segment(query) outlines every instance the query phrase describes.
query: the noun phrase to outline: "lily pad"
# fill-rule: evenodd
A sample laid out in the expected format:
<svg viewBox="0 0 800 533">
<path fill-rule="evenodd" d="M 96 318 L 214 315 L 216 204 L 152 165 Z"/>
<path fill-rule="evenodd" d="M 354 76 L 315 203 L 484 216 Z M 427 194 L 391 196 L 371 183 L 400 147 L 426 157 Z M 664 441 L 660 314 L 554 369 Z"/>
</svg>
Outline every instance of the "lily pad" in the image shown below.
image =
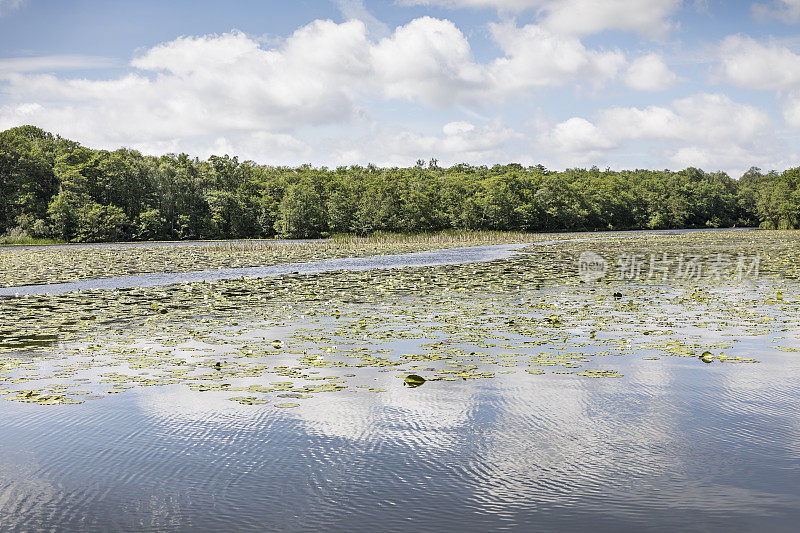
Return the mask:
<svg viewBox="0 0 800 533">
<path fill-rule="evenodd" d="M 415 374 L 411 374 L 404 377 L 404 382 L 407 386 L 412 387 L 418 387 L 422 385 L 426 382 L 426 379 L 421 376 Z"/>
</svg>

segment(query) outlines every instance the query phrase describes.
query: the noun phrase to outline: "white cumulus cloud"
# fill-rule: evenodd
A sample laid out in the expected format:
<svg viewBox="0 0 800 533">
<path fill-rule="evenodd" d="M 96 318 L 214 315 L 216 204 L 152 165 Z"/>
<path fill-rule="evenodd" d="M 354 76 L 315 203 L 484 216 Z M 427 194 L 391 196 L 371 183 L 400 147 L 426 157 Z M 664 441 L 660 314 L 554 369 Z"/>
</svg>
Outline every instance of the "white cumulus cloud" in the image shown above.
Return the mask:
<svg viewBox="0 0 800 533">
<path fill-rule="evenodd" d="M 682 0 L 484 0 L 399 0 L 400 5 L 412 5 L 435 6 L 450 8 L 492 8 L 502 12 L 520 12 L 526 10 L 537 10 L 542 24 L 552 31 L 560 33 L 587 35 L 609 30 L 619 30 L 633 32 L 648 36 L 663 37 L 675 26 L 672 17 L 682 5 Z"/>
<path fill-rule="evenodd" d="M 791 126 L 798 128 L 800 128 L 800 92 L 796 91 L 792 91 L 785 99 L 782 106 L 783 114 L 785 121 Z"/>
<path fill-rule="evenodd" d="M 580 160 L 587 160 L 598 156 L 607 150 L 616 147 L 617 143 L 603 130 L 587 120 L 579 117 L 573 117 L 556 125 L 540 139 L 542 143 L 559 153 L 570 154 L 570 156 L 580 155 Z"/>
<path fill-rule="evenodd" d="M 652 53 L 636 59 L 629 66 L 624 78 L 627 85 L 634 89 L 646 91 L 659 91 L 671 88 L 677 82 L 677 77 L 666 65 L 658 54 Z"/>
<path fill-rule="evenodd" d="M 637 141 L 653 141 L 656 145 L 653 155 L 663 158 L 675 167 L 697 166 L 709 169 L 722 169 L 734 172 L 774 157 L 768 117 L 764 112 L 750 105 L 738 103 L 721 94 L 701 93 L 675 100 L 668 106 L 632 107 L 616 107 L 599 111 L 594 122 L 578 117 L 556 124 L 539 136 L 538 143 L 561 156 L 561 159 L 588 162 L 607 160 L 615 150 Z"/>
<path fill-rule="evenodd" d="M 618 50 L 600 51 L 587 49 L 577 38 L 554 34 L 540 26 L 530 24 L 519 28 L 511 22 L 489 24 L 491 35 L 506 55 L 491 62 L 490 71 L 498 92 L 512 92 L 536 87 L 557 86 L 572 82 L 588 80 L 595 84 L 601 84 L 614 77 L 625 62 L 624 54 Z"/>
<path fill-rule="evenodd" d="M 545 15 L 544 24 L 556 31 L 587 35 L 607 30 L 622 30 L 649 36 L 664 37 L 674 26 L 671 17 L 682 4 L 682 0 L 564 0 L 547 2 L 543 8 Z"/>
<path fill-rule="evenodd" d="M 285 131 L 301 125 L 350 120 L 356 112 L 355 96 L 360 90 L 356 81 L 372 72 L 364 24 L 358 20 L 337 24 L 330 21 L 316 21 L 294 32 L 277 48 L 263 49 L 258 41 L 240 32 L 198 37 L 184 37 L 153 47 L 132 61 L 135 72 L 110 80 L 63 79 L 49 74 L 8 74 L 5 92 L 20 104 L 36 103 L 41 106 L 37 116 L 26 115 L 27 123 L 33 118 L 38 125 L 81 140 L 105 145 L 122 142 L 159 141 L 183 136 L 212 135 L 243 131 Z M 19 112 L 13 103 L 0 110 L 0 128 L 19 124 Z"/>
<path fill-rule="evenodd" d="M 507 5 L 537 10 L 536 23 L 522 24 L 508 18 L 486 25 L 495 55 L 489 58 L 473 50 L 468 34 L 450 20 L 420 17 L 380 35 L 368 29 L 363 1 L 343 0 L 338 4 L 349 20 L 341 23 L 316 19 L 278 41 L 268 42 L 241 32 L 181 37 L 143 50 L 134 57 L 127 73 L 102 79 L 75 78 L 61 70 L 108 66 L 103 58 L 64 56 L 0 59 L 0 129 L 31 123 L 91 146 L 109 148 L 126 145 L 151 153 L 183 151 L 202 156 L 222 152 L 270 163 L 373 163 L 406 165 L 420 158 L 438 157 L 442 163 L 511 161 L 533 142 L 519 131 L 518 120 L 507 125 L 499 119 L 513 106 L 546 106 L 552 88 L 562 88 L 556 99 L 568 100 L 574 87 L 592 86 L 592 100 L 607 98 L 595 89 L 622 84 L 645 92 L 675 87 L 678 78 L 656 51 L 645 51 L 629 63 L 621 49 L 586 46 L 579 36 L 596 30 L 579 28 L 577 19 L 570 30 L 559 29 L 556 14 L 565 9 L 588 10 L 598 27 L 612 28 L 604 17 L 624 4 L 634 10 L 615 22 L 613 28 L 667 28 L 680 2 L 654 1 L 648 20 L 635 2 L 597 2 L 601 7 L 584 5 L 580 1 L 520 0 Z M 658 106 L 608 107 L 590 114 L 571 112 L 564 121 L 531 131 L 535 139 L 530 157 L 559 159 L 566 166 L 597 162 L 648 142 L 647 166 L 707 163 L 712 168 L 733 168 L 752 157 L 747 166 L 767 160 L 770 125 L 766 112 L 719 94 L 702 93 Z M 785 45 L 734 34 L 718 46 L 720 77 L 738 87 L 782 91 L 785 122 L 800 128 L 800 57 Z M 451 0 L 454 7 L 495 5 L 488 0 Z M 404 111 L 415 117 L 406 122 Z"/>
<path fill-rule="evenodd" d="M 771 90 L 786 94 L 781 105 L 786 123 L 794 127 L 800 127 L 800 64 L 800 56 L 785 45 L 773 42 L 764 43 L 744 35 L 732 35 L 723 40 L 719 47 L 720 69 L 723 78 L 739 87 L 760 90 Z"/>
<path fill-rule="evenodd" d="M 431 133 L 422 134 L 403 129 L 380 127 L 365 139 L 352 139 L 337 143 L 334 150 L 339 164 L 368 163 L 390 166 L 406 166 L 419 159 L 437 158 L 442 166 L 461 163 L 484 164 L 510 160 L 511 156 L 506 149 L 509 142 L 523 138 L 521 134 L 507 127 L 498 120 L 494 120 L 485 125 L 478 126 L 466 121 L 449 122 L 442 127 L 440 134 Z"/>
<path fill-rule="evenodd" d="M 444 108 L 455 101 L 474 99 L 479 92 L 486 91 L 490 86 L 485 74 L 485 68 L 473 60 L 470 45 L 465 36 L 452 22 L 428 17 L 422 17 L 396 29 L 392 36 L 381 40 L 370 50 L 375 71 L 375 80 L 386 97 L 418 100 L 428 105 Z"/>
<path fill-rule="evenodd" d="M 472 103 L 504 99 L 532 89 L 589 82 L 598 86 L 614 77 L 626 61 L 621 51 L 589 50 L 576 37 L 556 35 L 537 25 L 518 26 L 511 22 L 489 24 L 491 36 L 503 52 L 502 56 L 486 64 L 475 62 L 468 39 L 451 21 L 422 17 L 398 28 L 392 36 L 381 40 L 372 49 L 373 66 L 375 70 L 375 80 L 386 97 L 416 100 L 433 107 L 447 107 L 455 103 Z"/>
<path fill-rule="evenodd" d="M 746 144 L 751 141 L 769 125 L 769 119 L 764 112 L 752 106 L 735 102 L 725 95 L 701 93 L 689 97 L 675 100 L 669 108 L 654 106 L 643 109 L 633 107 L 627 108 L 614 108 L 602 111 L 599 115 L 599 121 L 605 131 L 621 140 L 643 138 L 671 140 L 681 142 L 706 143 L 714 145 Z"/>
<path fill-rule="evenodd" d="M 732 35 L 724 39 L 719 47 L 719 55 L 723 76 L 729 81 L 740 87 L 754 89 L 786 90 L 800 86 L 800 55 L 794 53 L 788 47 L 775 43 L 763 43 L 745 35 Z"/>
<path fill-rule="evenodd" d="M 501 57 L 487 62 L 475 61 L 468 39 L 453 22 L 423 16 L 395 29 L 391 35 L 377 40 L 370 38 L 365 23 L 355 19 L 340 23 L 320 19 L 300 28 L 279 43 L 270 45 L 241 32 L 182 37 L 148 48 L 131 61 L 132 72 L 112 79 L 69 78 L 53 74 L 55 69 L 103 62 L 96 59 L 67 56 L 0 60 L 0 83 L 5 96 L 0 112 L 0 128 L 30 123 L 94 146 L 185 146 L 193 141 L 199 152 L 205 150 L 211 139 L 242 139 L 257 132 L 296 136 L 298 129 L 329 124 L 346 125 L 368 118 L 367 103 L 402 99 L 433 108 L 444 108 L 492 106 L 516 97 L 529 97 L 538 88 L 584 83 L 603 84 L 614 77 L 626 61 L 621 51 L 588 50 L 576 37 L 556 35 L 536 25 L 492 24 L 491 34 L 502 51 Z M 282 147 L 267 141 L 263 149 L 265 159 Z"/>
</svg>

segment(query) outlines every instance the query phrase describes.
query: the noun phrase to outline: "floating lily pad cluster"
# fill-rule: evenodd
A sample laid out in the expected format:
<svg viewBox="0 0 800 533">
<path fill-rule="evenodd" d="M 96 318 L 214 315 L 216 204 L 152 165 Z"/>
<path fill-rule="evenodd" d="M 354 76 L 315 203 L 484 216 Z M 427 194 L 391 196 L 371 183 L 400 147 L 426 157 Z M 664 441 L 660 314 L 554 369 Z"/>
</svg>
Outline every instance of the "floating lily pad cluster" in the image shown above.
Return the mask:
<svg viewBox="0 0 800 533">
<path fill-rule="evenodd" d="M 791 262 L 773 257 L 794 249 L 794 262 L 800 260 L 800 246 L 774 245 L 772 233 L 732 232 L 727 233 L 592 240 L 532 247 L 509 259 L 476 264 L 287 276 L 108 291 L 90 291 L 52 296 L 32 296 L 0 300 L 0 395 L 7 400 L 40 405 L 78 403 L 145 387 L 180 387 L 247 406 L 296 407 L 319 396 L 361 393 L 417 393 L 417 388 L 459 386 L 512 374 L 534 386 L 537 379 L 625 378 L 611 356 L 636 357 L 651 364 L 692 364 L 701 372 L 707 364 L 756 363 L 756 359 L 738 347 L 741 338 L 766 338 L 775 351 L 791 351 L 797 340 L 799 286 Z M 770 275 L 744 283 L 729 279 L 700 279 L 692 284 L 667 280 L 604 280 L 586 283 L 579 277 L 574 259 L 593 247 L 607 254 L 620 253 L 630 246 L 680 252 L 761 247 Z"/>
</svg>

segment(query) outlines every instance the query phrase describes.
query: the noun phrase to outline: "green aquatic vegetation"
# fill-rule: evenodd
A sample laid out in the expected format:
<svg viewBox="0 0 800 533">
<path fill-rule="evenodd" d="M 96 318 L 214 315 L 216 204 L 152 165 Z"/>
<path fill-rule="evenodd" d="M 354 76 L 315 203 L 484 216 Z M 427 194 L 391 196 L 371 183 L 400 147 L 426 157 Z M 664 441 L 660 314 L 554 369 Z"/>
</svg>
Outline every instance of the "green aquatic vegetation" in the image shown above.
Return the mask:
<svg viewBox="0 0 800 533">
<path fill-rule="evenodd" d="M 564 325 L 559 315 L 551 315 L 551 316 L 544 318 L 545 322 L 546 322 L 552 326 L 562 326 Z"/>
<path fill-rule="evenodd" d="M 62 394 L 44 394 L 39 390 L 24 390 L 22 391 L 15 391 L 16 395 L 9 395 L 5 396 L 6 400 L 14 401 L 24 403 L 35 403 L 39 405 L 75 404 L 83 403 L 83 400 L 71 398 Z"/>
<path fill-rule="evenodd" d="M 794 346 L 781 346 L 773 345 L 772 347 L 779 350 L 789 352 L 800 352 L 800 347 Z"/>
<path fill-rule="evenodd" d="M 623 374 L 612 370 L 602 370 L 588 369 L 584 371 L 576 372 L 576 375 L 595 378 L 610 378 L 623 377 Z"/>
<path fill-rule="evenodd" d="M 422 385 L 425 383 L 426 379 L 421 376 L 415 374 L 412 374 L 405 376 L 404 381 L 405 385 L 412 387 L 417 387 Z"/>
<path fill-rule="evenodd" d="M 278 403 L 280 404 L 275 404 L 275 407 L 280 408 L 295 408 L 300 406 L 300 404 L 294 403 Z"/>
<path fill-rule="evenodd" d="M 364 390 L 376 392 L 402 386 L 409 373 L 442 382 L 503 379 L 502 374 L 525 370 L 520 376 L 562 374 L 561 379 L 612 377 L 621 372 L 583 370 L 590 363 L 605 366 L 611 357 L 637 355 L 649 359 L 666 356 L 697 357 L 705 351 L 718 353 L 712 360 L 727 364 L 756 362 L 737 348 L 737 341 L 757 330 L 773 334 L 797 327 L 800 309 L 770 296 L 780 290 L 787 294 L 795 290 L 793 278 L 759 280 L 756 290 L 744 290 L 729 279 L 694 283 L 688 294 L 683 283 L 615 280 L 580 284 L 569 258 L 589 243 L 563 243 L 561 258 L 540 247 L 508 259 L 479 264 L 250 279 L 114 291 L 86 291 L 65 295 L 0 299 L 0 339 L 46 331 L 59 334 L 55 345 L 9 348 L 0 358 L 0 384 L 11 397 L 20 394 L 15 384 L 31 390 L 45 380 L 80 381 L 86 400 L 139 388 L 179 385 L 195 392 L 240 392 L 244 396 L 273 401 L 281 395 L 301 399 L 323 392 L 335 394 L 367 381 Z M 670 248 L 669 239 L 645 237 L 646 245 Z M 706 236 L 680 240 L 702 245 Z M 622 245 L 597 240 L 610 251 Z M 65 395 L 49 389 L 44 395 Z M 622 299 L 612 298 L 615 291 L 625 295 Z M 170 309 L 166 315 L 153 310 Z"/>
<path fill-rule="evenodd" d="M 223 391 L 230 390 L 231 384 L 227 383 L 217 385 L 199 384 L 190 384 L 189 387 L 192 390 L 200 392 L 219 391 Z"/>
<path fill-rule="evenodd" d="M 259 405 L 268 403 L 269 401 L 250 396 L 238 396 L 229 398 L 230 401 L 234 401 L 240 404 L 245 405 Z"/>
<path fill-rule="evenodd" d="M 0 337 L 0 350 L 16 350 L 51 346 L 57 343 L 59 338 L 58 334 L 48 334 L 40 333 L 38 334 L 31 334 L 11 335 Z"/>
</svg>

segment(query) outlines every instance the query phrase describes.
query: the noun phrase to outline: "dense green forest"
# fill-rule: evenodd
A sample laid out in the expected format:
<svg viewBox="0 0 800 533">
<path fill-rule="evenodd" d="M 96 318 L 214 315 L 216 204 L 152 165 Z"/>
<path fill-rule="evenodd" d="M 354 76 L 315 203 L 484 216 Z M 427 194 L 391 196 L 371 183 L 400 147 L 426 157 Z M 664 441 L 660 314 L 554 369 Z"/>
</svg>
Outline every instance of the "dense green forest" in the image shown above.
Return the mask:
<svg viewBox="0 0 800 533">
<path fill-rule="evenodd" d="M 331 169 L 304 165 L 296 168 L 264 166 L 225 155 L 201 160 L 181 155 L 147 156 L 126 148 L 111 151 L 91 149 L 29 125 L 0 132 L 0 233 L 10 237 L 48 238 L 79 242 L 137 240 L 281 237 L 299 238 L 318 237 L 338 233 L 368 234 L 376 231 L 409 232 L 465 229 L 549 231 L 746 226 L 794 228 L 800 217 L 800 168 L 764 174 L 754 167 L 737 180 L 722 172 L 708 173 L 698 169 L 602 171 L 596 168 L 550 171 L 540 165 L 527 168 L 517 164 L 488 166 L 457 165 L 441 169 L 434 160 L 408 168 L 342 167 Z"/>
</svg>

